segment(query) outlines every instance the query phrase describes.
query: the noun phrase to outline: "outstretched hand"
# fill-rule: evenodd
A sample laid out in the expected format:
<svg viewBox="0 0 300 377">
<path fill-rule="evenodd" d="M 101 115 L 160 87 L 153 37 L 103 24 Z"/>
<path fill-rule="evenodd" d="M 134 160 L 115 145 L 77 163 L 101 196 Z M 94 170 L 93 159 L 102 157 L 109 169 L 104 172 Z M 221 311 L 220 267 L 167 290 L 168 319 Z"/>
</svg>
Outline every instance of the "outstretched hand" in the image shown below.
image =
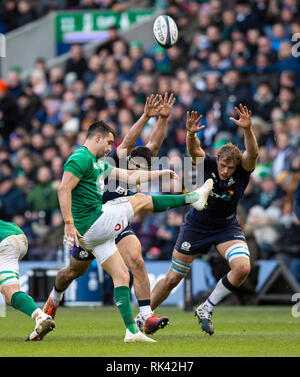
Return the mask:
<svg viewBox="0 0 300 377">
<path fill-rule="evenodd" d="M 153 94 L 152 93 L 150 97 L 147 97 L 144 109 L 144 115 L 149 118 L 156 116 L 158 116 L 159 112 L 159 110 L 163 102 L 162 96 L 158 94 L 155 95 Z"/>
<path fill-rule="evenodd" d="M 160 103 L 158 111 L 158 115 L 163 118 L 167 118 L 170 116 L 172 108 L 174 104 L 176 99 L 173 94 L 172 92 L 169 98 L 168 97 L 168 93 L 166 92 L 164 96 L 164 98 L 162 102 Z"/>
<path fill-rule="evenodd" d="M 239 108 L 236 106 L 235 105 L 235 110 L 237 114 L 239 117 L 239 119 L 236 119 L 232 117 L 228 118 L 238 126 L 244 129 L 250 128 L 252 124 L 251 120 L 252 114 L 251 110 L 247 110 L 249 109 L 241 104 L 240 103 Z"/>
<path fill-rule="evenodd" d="M 197 111 L 193 111 L 192 110 L 191 115 L 189 111 L 187 112 L 186 123 L 186 128 L 188 132 L 192 133 L 196 133 L 206 127 L 203 124 L 202 126 L 199 124 L 203 116 L 201 115 L 200 114 L 198 118 L 198 114 Z"/>
</svg>

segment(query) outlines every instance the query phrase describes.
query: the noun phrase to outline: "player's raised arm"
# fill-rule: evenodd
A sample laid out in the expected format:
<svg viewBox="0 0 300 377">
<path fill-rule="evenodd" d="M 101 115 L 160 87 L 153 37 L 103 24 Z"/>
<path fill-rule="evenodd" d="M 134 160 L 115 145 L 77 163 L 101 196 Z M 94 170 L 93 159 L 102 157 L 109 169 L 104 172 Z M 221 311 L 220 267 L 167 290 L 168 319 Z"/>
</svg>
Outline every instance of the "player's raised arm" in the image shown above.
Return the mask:
<svg viewBox="0 0 300 377">
<path fill-rule="evenodd" d="M 118 158 L 120 159 L 128 156 L 134 147 L 144 128 L 147 123 L 151 117 L 158 115 L 158 109 L 163 100 L 161 96 L 157 94 L 158 95 L 152 95 L 149 97 L 147 97 L 143 113 L 136 123 L 132 126 L 120 145 L 118 146 L 117 151 Z"/>
<path fill-rule="evenodd" d="M 75 241 L 76 246 L 80 246 L 79 245 L 78 237 L 82 237 L 81 236 L 75 227 L 71 210 L 72 204 L 72 199 L 71 195 L 72 191 L 77 185 L 79 183 L 80 179 L 70 172 L 65 171 L 63 175 L 61 183 L 58 189 L 58 196 L 61 212 L 65 223 L 64 240 L 64 244 L 67 243 L 69 248 L 72 248 Z"/>
<path fill-rule="evenodd" d="M 187 111 L 186 124 L 187 133 L 186 136 L 186 142 L 188 151 L 194 163 L 196 163 L 196 159 L 197 157 L 201 157 L 205 158 L 205 151 L 201 148 L 201 144 L 199 139 L 196 134 L 198 132 L 204 128 L 206 126 L 200 126 L 200 122 L 202 118 L 201 114 L 198 118 L 198 114 L 197 111 L 192 111 L 191 114 Z"/>
<path fill-rule="evenodd" d="M 158 110 L 159 119 L 155 125 L 150 137 L 150 139 L 146 146 L 151 152 L 153 157 L 156 157 L 161 146 L 166 136 L 167 129 L 168 119 L 171 113 L 172 108 L 175 102 L 175 99 L 173 93 L 168 98 L 168 93 L 165 93 L 164 97 L 163 102 L 159 105 Z"/>
<path fill-rule="evenodd" d="M 244 141 L 246 150 L 243 152 L 241 164 L 243 168 L 247 171 L 251 171 L 255 169 L 257 160 L 259 154 L 259 150 L 256 138 L 253 131 L 252 124 L 252 112 L 247 107 L 240 104 L 238 109 L 236 105 L 235 110 L 240 119 L 236 119 L 230 116 L 230 120 L 234 122 L 238 126 L 242 128 L 244 133 Z"/>
<path fill-rule="evenodd" d="M 153 180 L 160 179 L 158 178 L 176 179 L 177 177 L 176 173 L 172 170 L 167 170 L 169 169 L 151 171 L 133 170 L 129 170 L 114 168 L 109 175 L 110 179 L 118 180 L 126 183 L 130 185 L 134 185 Z"/>
</svg>

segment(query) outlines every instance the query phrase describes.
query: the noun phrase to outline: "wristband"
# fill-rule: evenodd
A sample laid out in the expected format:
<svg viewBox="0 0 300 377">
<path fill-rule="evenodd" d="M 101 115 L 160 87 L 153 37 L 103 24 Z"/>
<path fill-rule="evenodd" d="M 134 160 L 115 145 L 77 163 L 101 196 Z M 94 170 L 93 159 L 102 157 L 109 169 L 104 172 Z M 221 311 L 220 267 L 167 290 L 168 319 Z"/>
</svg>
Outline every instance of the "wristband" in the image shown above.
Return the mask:
<svg viewBox="0 0 300 377">
<path fill-rule="evenodd" d="M 189 131 L 188 130 L 187 135 L 189 138 L 194 138 L 196 135 L 197 134 Z"/>
<path fill-rule="evenodd" d="M 65 224 L 74 224 L 73 218 L 70 216 L 69 217 L 65 217 L 64 220 Z"/>
</svg>

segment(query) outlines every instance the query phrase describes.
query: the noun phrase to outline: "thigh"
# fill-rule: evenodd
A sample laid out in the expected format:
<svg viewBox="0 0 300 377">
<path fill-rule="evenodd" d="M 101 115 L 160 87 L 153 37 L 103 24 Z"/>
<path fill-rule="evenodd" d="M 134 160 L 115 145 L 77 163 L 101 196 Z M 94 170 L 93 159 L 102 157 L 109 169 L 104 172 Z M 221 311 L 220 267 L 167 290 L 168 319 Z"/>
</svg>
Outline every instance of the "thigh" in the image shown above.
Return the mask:
<svg viewBox="0 0 300 377">
<path fill-rule="evenodd" d="M 232 241 L 227 241 L 216 246 L 217 250 L 220 254 L 222 256 L 227 260 L 231 269 L 241 268 L 241 267 L 249 269 L 250 267 L 250 255 L 247 243 L 243 241 L 231 240 Z"/>
<path fill-rule="evenodd" d="M 175 246 L 175 250 L 183 255 L 191 256 L 195 256 L 198 254 L 206 254 L 209 250 L 212 244 L 211 238 L 207 232 L 201 232 L 185 224 L 183 224 L 180 230 Z"/>
<path fill-rule="evenodd" d="M 130 267 L 132 263 L 142 259 L 141 243 L 140 242 L 136 235 L 128 235 L 120 240 L 117 244 L 117 248 L 119 252 L 123 258 L 127 266 L 130 268 L 132 267 Z"/>
<path fill-rule="evenodd" d="M 19 284 L 19 260 L 23 258 L 27 251 L 27 238 L 23 235 L 13 235 L 4 239 L 0 244 L 0 291 L 3 286 Z"/>
<path fill-rule="evenodd" d="M 80 276 L 84 274 L 87 270 L 92 262 L 93 259 L 79 260 L 74 258 L 72 254 L 70 260 L 70 261 L 68 266 L 69 270 L 73 272 L 75 275 Z"/>
<path fill-rule="evenodd" d="M 101 216 L 95 222 L 83 236 L 80 240 L 81 246 L 88 251 L 92 251 L 96 246 L 101 244 L 111 239 L 115 239 L 128 225 L 129 221 L 133 219 L 133 212 L 130 202 L 125 198 L 120 198 L 107 202 L 103 207 L 103 212 Z"/>
<path fill-rule="evenodd" d="M 174 248 L 172 256 L 171 265 L 166 275 L 167 282 L 168 281 L 172 283 L 177 284 L 178 284 L 180 280 L 186 276 L 189 272 L 192 264 L 197 255 L 189 255 L 183 254 L 177 250 L 175 249 Z"/>
<path fill-rule="evenodd" d="M 115 244 L 115 240 L 114 239 L 110 239 L 96 246 L 93 250 L 93 252 L 92 252 L 96 259 L 99 264 L 99 265 L 103 265 L 107 259 L 109 259 L 117 250 L 117 248 Z"/>
<path fill-rule="evenodd" d="M 102 264 L 103 269 L 112 277 L 114 283 L 114 287 L 123 286 L 123 285 L 128 286 L 129 284 L 129 274 L 127 268 L 123 259 L 117 249 L 115 248 L 114 252 L 103 261 Z"/>
<path fill-rule="evenodd" d="M 131 235 L 137 237 L 133 229 L 130 224 L 116 237 L 115 242 L 117 246 L 118 246 L 120 242 L 121 241 L 125 238 L 126 238 Z"/>
</svg>

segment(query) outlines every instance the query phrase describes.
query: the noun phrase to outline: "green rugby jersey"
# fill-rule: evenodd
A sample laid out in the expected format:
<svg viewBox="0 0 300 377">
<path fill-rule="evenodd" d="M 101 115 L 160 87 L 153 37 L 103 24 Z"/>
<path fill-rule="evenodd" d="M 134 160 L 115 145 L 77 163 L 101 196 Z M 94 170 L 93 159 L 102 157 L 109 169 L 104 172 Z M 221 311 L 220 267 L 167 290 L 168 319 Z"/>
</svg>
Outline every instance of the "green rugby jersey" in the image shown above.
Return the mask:
<svg viewBox="0 0 300 377">
<path fill-rule="evenodd" d="M 9 236 L 21 234 L 25 234 L 24 233 L 19 227 L 19 226 L 14 223 L 10 222 L 6 222 L 2 220 L 0 220 L 0 242 L 1 242 L 6 238 Z"/>
<path fill-rule="evenodd" d="M 85 147 L 80 147 L 69 157 L 64 166 L 64 171 L 70 172 L 80 179 L 79 183 L 72 192 L 72 214 L 75 227 L 82 236 L 102 214 L 102 199 L 105 186 L 104 179 L 109 176 L 114 167 L 104 160 L 99 160 Z"/>
</svg>

